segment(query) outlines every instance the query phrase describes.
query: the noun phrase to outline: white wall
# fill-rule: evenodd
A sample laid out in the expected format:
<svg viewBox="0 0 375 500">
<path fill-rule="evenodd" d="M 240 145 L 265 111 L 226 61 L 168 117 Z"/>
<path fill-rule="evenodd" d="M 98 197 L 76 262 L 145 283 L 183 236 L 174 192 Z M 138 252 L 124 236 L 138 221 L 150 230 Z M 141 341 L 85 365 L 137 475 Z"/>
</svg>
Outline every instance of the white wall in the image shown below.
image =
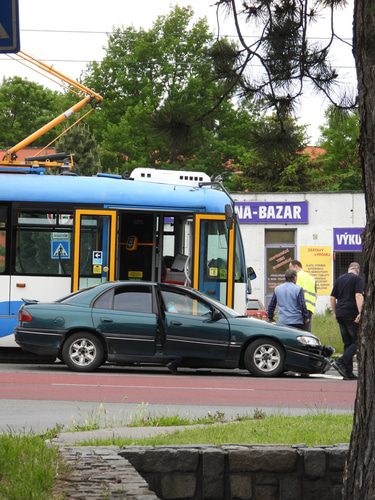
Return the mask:
<svg viewBox="0 0 375 500">
<path fill-rule="evenodd" d="M 365 202 L 363 193 L 252 193 L 250 194 L 231 194 L 235 202 L 293 202 L 308 201 L 308 224 L 293 224 L 289 223 L 279 224 L 241 224 L 241 230 L 245 249 L 246 263 L 254 268 L 258 277 L 252 282 L 253 294 L 265 301 L 266 264 L 265 259 L 265 229 L 296 229 L 296 258 L 300 260 L 300 246 L 331 246 L 333 256 L 333 228 L 356 228 L 365 227 L 366 218 L 365 213 Z M 318 296 L 317 312 L 323 312 L 329 305 L 329 295 Z M 333 283 L 334 266 L 332 261 L 332 274 L 331 278 Z"/>
</svg>

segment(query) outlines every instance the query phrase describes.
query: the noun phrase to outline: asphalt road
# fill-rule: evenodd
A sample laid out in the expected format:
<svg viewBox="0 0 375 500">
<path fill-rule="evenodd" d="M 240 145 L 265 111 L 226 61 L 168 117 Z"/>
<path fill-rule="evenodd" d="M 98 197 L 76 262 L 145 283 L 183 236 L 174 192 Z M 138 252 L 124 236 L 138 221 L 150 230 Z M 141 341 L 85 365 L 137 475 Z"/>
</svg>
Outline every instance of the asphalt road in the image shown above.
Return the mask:
<svg viewBox="0 0 375 500">
<path fill-rule="evenodd" d="M 294 415 L 327 411 L 334 412 L 353 412 L 357 381 L 344 381 L 334 372 L 320 376 L 300 377 L 293 375 L 270 379 L 250 377 L 246 371 L 200 370 L 181 369 L 177 376 L 170 374 L 165 368 L 145 367 L 125 368 L 113 366 L 102 367 L 98 372 L 84 374 L 71 372 L 62 364 L 45 365 L 0 363 L 0 430 L 20 430 L 42 432 L 59 424 L 69 427 L 99 421 L 102 427 L 120 427 L 126 425 L 131 417 L 138 414 L 152 413 L 160 415 L 184 415 L 195 416 L 222 411 L 228 417 L 240 414 L 252 414 L 257 409 L 270 413 Z"/>
</svg>

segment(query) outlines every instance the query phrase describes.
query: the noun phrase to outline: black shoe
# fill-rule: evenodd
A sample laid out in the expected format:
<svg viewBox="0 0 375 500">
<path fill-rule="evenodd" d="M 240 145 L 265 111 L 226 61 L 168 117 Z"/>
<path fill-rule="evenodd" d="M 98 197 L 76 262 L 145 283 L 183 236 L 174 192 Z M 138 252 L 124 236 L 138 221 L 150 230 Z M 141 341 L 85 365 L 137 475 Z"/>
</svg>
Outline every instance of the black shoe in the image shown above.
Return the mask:
<svg viewBox="0 0 375 500">
<path fill-rule="evenodd" d="M 345 366 L 341 363 L 337 361 L 335 361 L 332 363 L 332 367 L 335 368 L 338 373 L 345 379 L 349 379 L 350 375 Z"/>
<path fill-rule="evenodd" d="M 344 380 L 356 380 L 358 379 L 357 375 L 353 374 L 355 373 L 350 373 L 346 376 L 348 377 L 344 377 Z"/>
<path fill-rule="evenodd" d="M 175 363 L 171 362 L 169 362 L 166 366 L 171 373 L 175 375 L 179 374 L 178 373 L 177 367 Z"/>
</svg>

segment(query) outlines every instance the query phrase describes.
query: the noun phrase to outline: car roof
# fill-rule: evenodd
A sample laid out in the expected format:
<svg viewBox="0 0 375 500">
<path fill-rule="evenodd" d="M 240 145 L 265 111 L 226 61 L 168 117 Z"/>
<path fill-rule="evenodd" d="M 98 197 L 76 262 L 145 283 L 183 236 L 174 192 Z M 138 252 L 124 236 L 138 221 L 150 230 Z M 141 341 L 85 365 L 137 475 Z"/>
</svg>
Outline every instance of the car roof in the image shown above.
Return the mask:
<svg viewBox="0 0 375 500">
<path fill-rule="evenodd" d="M 59 300 L 56 302 L 64 302 L 64 301 L 77 305 L 90 306 L 93 300 L 99 295 L 107 290 L 121 286 L 133 286 L 139 287 L 150 286 L 154 286 L 158 285 L 163 287 L 177 289 L 175 290 L 181 289 L 186 290 L 187 288 L 179 285 L 159 283 L 155 282 L 147 281 L 116 281 L 112 282 L 108 282 L 100 284 L 84 289 L 82 289 Z"/>
</svg>

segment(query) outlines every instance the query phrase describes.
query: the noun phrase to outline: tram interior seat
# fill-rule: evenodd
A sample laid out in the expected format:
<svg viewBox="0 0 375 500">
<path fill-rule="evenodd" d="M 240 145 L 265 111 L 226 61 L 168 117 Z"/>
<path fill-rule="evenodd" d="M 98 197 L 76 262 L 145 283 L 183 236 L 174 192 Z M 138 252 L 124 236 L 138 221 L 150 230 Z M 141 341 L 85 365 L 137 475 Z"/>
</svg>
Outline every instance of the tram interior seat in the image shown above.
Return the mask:
<svg viewBox="0 0 375 500">
<path fill-rule="evenodd" d="M 188 258 L 188 256 L 178 253 L 174 258 L 170 256 L 165 256 L 164 261 L 166 268 L 166 276 L 164 281 L 167 283 L 178 284 L 184 284 L 186 280 L 185 271 L 184 273 L 185 264 Z M 167 265 L 170 264 L 170 266 Z"/>
</svg>

